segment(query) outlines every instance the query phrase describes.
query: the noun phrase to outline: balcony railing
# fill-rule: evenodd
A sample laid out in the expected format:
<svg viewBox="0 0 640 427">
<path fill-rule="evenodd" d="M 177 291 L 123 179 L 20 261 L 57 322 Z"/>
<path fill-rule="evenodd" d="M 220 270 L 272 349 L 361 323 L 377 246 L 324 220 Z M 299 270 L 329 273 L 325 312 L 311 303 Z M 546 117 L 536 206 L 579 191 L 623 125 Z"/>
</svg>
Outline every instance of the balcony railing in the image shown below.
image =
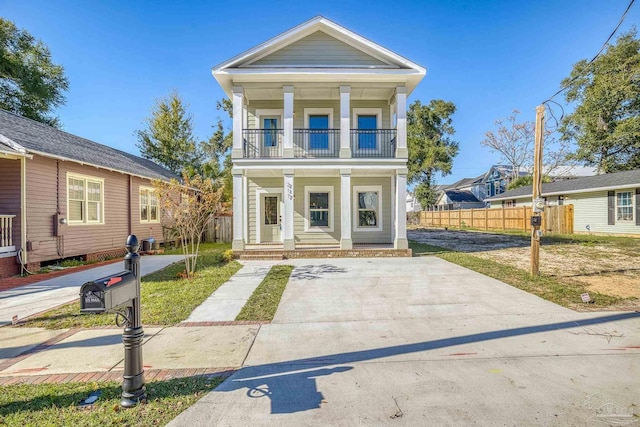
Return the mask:
<svg viewBox="0 0 640 427">
<path fill-rule="evenodd" d="M 340 153 L 340 129 L 293 129 L 293 154 L 295 158 L 338 158 Z M 376 129 L 372 130 L 356 129 L 350 129 L 350 140 L 351 154 L 353 158 L 395 158 L 396 144 L 396 129 Z M 243 129 L 244 158 L 256 159 L 263 158 L 283 158 L 284 129 Z"/>
<path fill-rule="evenodd" d="M 351 149 L 352 157 L 357 158 L 394 158 L 396 146 L 396 129 L 377 129 L 373 130 L 355 129 L 351 129 Z"/>
<path fill-rule="evenodd" d="M 340 145 L 340 129 L 293 129 L 293 135 L 294 157 L 299 158 L 335 158 L 339 157 Z"/>
<path fill-rule="evenodd" d="M 15 246 L 13 245 L 12 238 L 13 226 L 12 228 L 13 219 L 16 215 L 0 215 L 0 253 L 13 252 L 15 251 Z"/>
<path fill-rule="evenodd" d="M 243 129 L 244 149 L 244 158 L 279 158 L 283 157 L 283 129 Z"/>
</svg>

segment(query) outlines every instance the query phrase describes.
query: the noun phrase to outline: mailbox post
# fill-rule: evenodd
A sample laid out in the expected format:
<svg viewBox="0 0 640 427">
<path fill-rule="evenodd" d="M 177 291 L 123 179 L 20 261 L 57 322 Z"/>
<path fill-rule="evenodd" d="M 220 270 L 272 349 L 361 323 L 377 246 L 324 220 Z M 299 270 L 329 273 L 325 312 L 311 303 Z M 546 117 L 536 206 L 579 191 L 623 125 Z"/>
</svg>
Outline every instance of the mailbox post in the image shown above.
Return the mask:
<svg viewBox="0 0 640 427">
<path fill-rule="evenodd" d="M 81 286 L 80 297 L 81 313 L 95 313 L 114 312 L 125 318 L 125 328 L 123 332 L 124 358 L 124 365 L 121 406 L 125 408 L 133 407 L 147 398 L 144 375 L 142 353 L 142 344 L 144 333 L 141 323 L 140 294 L 140 256 L 138 252 L 140 247 L 138 240 L 135 235 L 129 235 L 125 247 L 127 251 L 125 258 L 125 270 L 116 274 L 86 283 Z"/>
<path fill-rule="evenodd" d="M 142 341 L 144 336 L 144 332 L 141 323 L 140 294 L 140 256 L 138 252 L 140 247 L 137 237 L 134 234 L 127 237 L 126 247 L 127 253 L 125 257 L 125 269 L 131 272 L 135 277 L 136 295 L 128 309 L 129 313 L 129 319 L 123 333 L 123 341 L 125 353 L 124 358 L 123 389 L 121 402 L 121 406 L 126 408 L 136 406 L 139 402 L 147 399 L 144 375 L 142 353 Z"/>
</svg>

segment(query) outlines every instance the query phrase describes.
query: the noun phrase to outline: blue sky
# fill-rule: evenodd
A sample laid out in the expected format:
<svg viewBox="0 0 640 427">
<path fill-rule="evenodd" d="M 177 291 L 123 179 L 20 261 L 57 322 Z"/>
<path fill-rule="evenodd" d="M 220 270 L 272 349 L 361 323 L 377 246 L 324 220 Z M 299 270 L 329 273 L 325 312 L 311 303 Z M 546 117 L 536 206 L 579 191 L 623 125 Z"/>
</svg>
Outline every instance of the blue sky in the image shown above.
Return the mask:
<svg viewBox="0 0 640 427">
<path fill-rule="evenodd" d="M 436 98 L 454 102 L 458 109 L 454 117 L 455 139 L 460 142 L 460 152 L 455 160 L 452 174 L 437 181 L 445 183 L 482 174 L 500 158 L 480 145 L 485 132 L 493 128 L 494 119 L 508 116 L 514 108 L 520 110 L 522 119 L 534 120 L 536 106 L 557 90 L 575 62 L 594 55 L 608 36 L 628 4 L 628 0 L 446 1 L 304 1 L 238 2 L 202 1 L 69 1 L 1 0 L 0 14 L 26 29 L 49 46 L 55 62 L 64 65 L 70 82 L 66 105 L 56 112 L 67 131 L 138 155 L 134 131 L 141 129 L 155 99 L 176 89 L 188 104 L 194 117 L 196 136 L 206 139 L 221 113 L 215 109 L 215 101 L 225 96 L 211 75 L 211 67 L 292 27 L 317 15 L 322 15 L 426 67 L 427 76 L 408 101 L 419 99 L 424 103 Z M 640 21 L 640 5 L 634 5 L 620 31 L 625 31 Z"/>
</svg>

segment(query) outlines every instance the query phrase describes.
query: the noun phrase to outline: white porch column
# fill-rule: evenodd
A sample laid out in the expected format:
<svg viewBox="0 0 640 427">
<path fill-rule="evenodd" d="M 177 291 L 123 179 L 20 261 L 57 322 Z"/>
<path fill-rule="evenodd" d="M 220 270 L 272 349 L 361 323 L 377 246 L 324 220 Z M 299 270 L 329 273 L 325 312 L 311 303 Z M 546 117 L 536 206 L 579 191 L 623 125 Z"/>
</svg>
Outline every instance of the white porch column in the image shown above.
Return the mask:
<svg viewBox="0 0 640 427">
<path fill-rule="evenodd" d="M 232 170 L 233 182 L 233 233 L 232 250 L 244 250 L 244 202 L 244 198 L 243 175 L 241 170 L 234 169 Z"/>
<path fill-rule="evenodd" d="M 239 158 L 243 158 L 244 153 L 243 146 L 243 126 L 244 118 L 243 120 L 244 112 L 244 94 L 243 87 L 239 86 L 234 86 L 232 89 L 233 117 L 233 134 L 232 157 L 234 159 Z M 234 186 L 235 188 L 235 181 Z"/>
<path fill-rule="evenodd" d="M 407 169 L 399 169 L 396 171 L 395 206 L 395 230 L 394 249 L 408 249 L 408 244 L 406 232 L 406 197 Z"/>
<path fill-rule="evenodd" d="M 350 96 L 351 86 L 340 86 L 340 147 L 339 158 L 351 158 L 350 130 L 351 126 L 350 111 Z"/>
<path fill-rule="evenodd" d="M 294 86 L 283 86 L 284 107 L 283 116 L 284 114 L 283 121 L 284 136 L 283 147 L 283 158 L 294 158 L 293 142 L 294 100 Z"/>
<path fill-rule="evenodd" d="M 283 230 L 283 250 L 295 250 L 294 229 L 294 170 L 284 170 L 284 189 L 283 193 L 284 203 L 284 213 L 282 222 Z"/>
<path fill-rule="evenodd" d="M 341 181 L 341 232 L 340 249 L 352 249 L 353 246 L 351 232 L 352 234 L 352 228 L 351 221 L 352 217 L 351 196 L 351 169 L 340 169 Z"/>
<path fill-rule="evenodd" d="M 407 132 L 406 113 L 406 87 L 396 87 L 396 128 L 397 132 L 396 141 L 396 158 L 408 158 L 407 141 L 406 130 Z"/>
</svg>

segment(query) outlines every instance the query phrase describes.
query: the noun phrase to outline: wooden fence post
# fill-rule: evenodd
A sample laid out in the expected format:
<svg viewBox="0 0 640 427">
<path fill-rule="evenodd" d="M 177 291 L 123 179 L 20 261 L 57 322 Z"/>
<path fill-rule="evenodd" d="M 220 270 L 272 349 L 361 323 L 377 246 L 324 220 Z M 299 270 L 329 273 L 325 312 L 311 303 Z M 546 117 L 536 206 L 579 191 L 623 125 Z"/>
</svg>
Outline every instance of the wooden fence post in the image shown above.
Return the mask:
<svg viewBox="0 0 640 427">
<path fill-rule="evenodd" d="M 505 231 L 505 208 L 503 204 L 502 209 L 502 230 Z"/>
<path fill-rule="evenodd" d="M 484 219 L 485 231 L 488 231 L 488 207 L 485 207 Z"/>
<path fill-rule="evenodd" d="M 527 225 L 526 216 L 526 206 L 523 205 L 522 209 L 523 213 L 523 231 L 526 232 L 527 230 L 526 223 Z"/>
</svg>

